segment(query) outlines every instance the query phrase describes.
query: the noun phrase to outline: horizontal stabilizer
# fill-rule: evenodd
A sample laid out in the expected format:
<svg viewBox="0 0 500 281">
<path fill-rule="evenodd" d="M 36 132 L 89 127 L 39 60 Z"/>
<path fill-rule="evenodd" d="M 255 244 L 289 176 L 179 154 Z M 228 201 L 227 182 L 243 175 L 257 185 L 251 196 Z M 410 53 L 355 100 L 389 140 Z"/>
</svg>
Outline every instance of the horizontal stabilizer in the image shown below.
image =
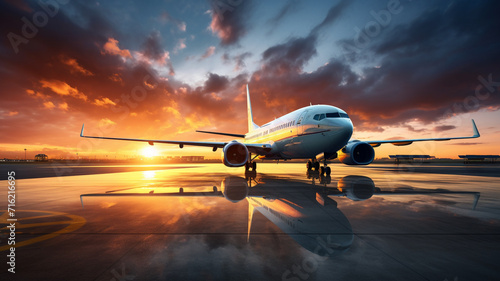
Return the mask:
<svg viewBox="0 0 500 281">
<path fill-rule="evenodd" d="M 203 131 L 197 130 L 196 132 L 202 133 L 213 134 L 229 136 L 243 138 L 246 136 L 242 134 L 240 134 L 225 133 L 219 132 Z"/>
</svg>

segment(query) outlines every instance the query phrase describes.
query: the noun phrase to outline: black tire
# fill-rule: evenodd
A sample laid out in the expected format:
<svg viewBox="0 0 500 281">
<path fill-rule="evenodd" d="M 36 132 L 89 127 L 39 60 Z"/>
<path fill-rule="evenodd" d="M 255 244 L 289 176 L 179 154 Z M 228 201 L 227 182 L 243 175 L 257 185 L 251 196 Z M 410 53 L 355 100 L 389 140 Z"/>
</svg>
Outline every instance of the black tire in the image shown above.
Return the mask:
<svg viewBox="0 0 500 281">
<path fill-rule="evenodd" d="M 252 162 L 252 170 L 255 171 L 256 171 L 257 166 L 256 162 Z"/>
<path fill-rule="evenodd" d="M 331 174 L 331 168 L 330 167 L 326 167 L 325 170 L 326 176 L 330 176 Z"/>
<path fill-rule="evenodd" d="M 325 169 L 322 165 L 320 168 L 320 174 L 323 176 L 325 173 Z"/>
<path fill-rule="evenodd" d="M 316 171 L 318 171 L 320 168 L 320 163 L 319 162 L 315 162 L 314 165 Z"/>
<path fill-rule="evenodd" d="M 250 168 L 248 161 L 246 164 L 245 162 L 245 171 L 249 171 L 249 167 Z"/>
<path fill-rule="evenodd" d="M 310 171 L 312 169 L 312 165 L 311 161 L 308 161 L 306 166 L 308 171 Z"/>
</svg>

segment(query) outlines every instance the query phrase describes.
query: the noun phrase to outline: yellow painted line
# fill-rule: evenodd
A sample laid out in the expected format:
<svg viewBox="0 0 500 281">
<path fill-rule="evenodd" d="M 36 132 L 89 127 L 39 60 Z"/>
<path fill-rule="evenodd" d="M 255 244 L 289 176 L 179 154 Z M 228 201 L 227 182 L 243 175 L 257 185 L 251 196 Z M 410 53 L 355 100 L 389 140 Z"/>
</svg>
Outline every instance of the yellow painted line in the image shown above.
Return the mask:
<svg viewBox="0 0 500 281">
<path fill-rule="evenodd" d="M 52 225 L 59 225 L 68 224 L 68 226 L 64 228 L 54 232 L 44 235 L 20 242 L 16 242 L 14 246 L 7 245 L 0 247 L 0 251 L 4 251 L 10 249 L 10 247 L 20 247 L 28 245 L 53 238 L 62 234 L 69 233 L 75 231 L 83 226 L 87 222 L 84 218 L 80 216 L 59 212 L 36 210 L 20 210 L 15 213 L 17 214 L 29 212 L 38 213 L 48 213 L 48 215 L 43 215 L 23 218 L 19 218 L 16 224 L 16 233 L 18 229 L 38 227 Z M 21 221 L 26 220 L 38 219 L 39 218 L 55 217 L 56 216 L 64 216 L 70 219 L 70 220 L 51 222 L 38 223 L 22 224 Z M 0 212 L 5 212 L 0 217 L 0 223 L 10 224 L 7 220 L 8 216 L 6 210 L 0 210 Z M 5 226 L 2 230 L 7 228 Z"/>
</svg>

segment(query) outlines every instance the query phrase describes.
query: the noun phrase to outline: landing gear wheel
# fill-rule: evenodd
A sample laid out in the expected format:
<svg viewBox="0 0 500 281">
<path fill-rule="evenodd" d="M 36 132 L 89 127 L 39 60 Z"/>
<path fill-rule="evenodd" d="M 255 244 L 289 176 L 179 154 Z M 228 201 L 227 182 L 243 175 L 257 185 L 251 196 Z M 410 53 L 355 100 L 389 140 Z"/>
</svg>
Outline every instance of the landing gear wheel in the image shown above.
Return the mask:
<svg viewBox="0 0 500 281">
<path fill-rule="evenodd" d="M 257 166 L 256 162 L 252 162 L 251 164 L 252 166 L 252 170 L 255 171 L 256 171 Z"/>
<path fill-rule="evenodd" d="M 310 171 L 312 168 L 312 162 L 310 161 L 308 161 L 306 166 L 308 171 Z"/>
<path fill-rule="evenodd" d="M 250 165 L 247 161 L 247 163 L 245 163 L 245 171 L 249 171 L 250 167 Z"/>
<path fill-rule="evenodd" d="M 331 174 L 331 168 L 329 167 L 325 167 L 325 170 L 326 176 L 330 176 Z"/>
<path fill-rule="evenodd" d="M 325 173 L 325 169 L 322 165 L 320 168 L 320 174 L 323 176 Z"/>
<path fill-rule="evenodd" d="M 314 167 L 316 171 L 318 171 L 320 167 L 320 163 L 318 162 L 314 162 Z"/>
</svg>

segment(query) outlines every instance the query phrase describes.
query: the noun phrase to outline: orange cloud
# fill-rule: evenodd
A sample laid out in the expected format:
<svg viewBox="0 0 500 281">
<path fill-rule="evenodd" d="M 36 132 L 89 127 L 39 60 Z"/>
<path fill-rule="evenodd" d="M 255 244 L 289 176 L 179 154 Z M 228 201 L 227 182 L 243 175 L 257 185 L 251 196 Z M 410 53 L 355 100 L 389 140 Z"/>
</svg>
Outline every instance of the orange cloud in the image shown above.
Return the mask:
<svg viewBox="0 0 500 281">
<path fill-rule="evenodd" d="M 26 92 L 27 93 L 31 96 L 35 97 L 36 98 L 46 99 L 50 97 L 48 96 L 43 94 L 30 89 L 27 89 Z"/>
<path fill-rule="evenodd" d="M 111 105 L 115 106 L 117 104 L 108 98 L 106 97 L 105 97 L 100 100 L 99 99 L 95 99 L 93 103 L 94 104 L 98 106 L 106 106 Z"/>
<path fill-rule="evenodd" d="M 86 101 L 88 97 L 84 94 L 80 92 L 75 88 L 72 87 L 66 83 L 58 80 L 50 80 L 52 81 L 45 80 L 41 80 L 40 83 L 41 83 L 43 88 L 47 88 L 54 92 L 54 93 L 58 94 L 62 96 L 71 96 Z"/>
<path fill-rule="evenodd" d="M 66 111 L 68 110 L 68 104 L 65 102 L 58 105 L 59 110 L 60 109 Z"/>
<path fill-rule="evenodd" d="M 9 116 L 13 116 L 18 115 L 18 111 L 11 111 L 5 115 Z"/>
<path fill-rule="evenodd" d="M 99 125 L 100 127 L 104 127 L 112 125 L 116 125 L 116 122 L 113 121 L 108 118 L 104 118 L 99 121 Z"/>
<path fill-rule="evenodd" d="M 54 103 L 53 103 L 49 101 L 45 102 L 43 104 L 45 108 L 49 109 L 53 109 L 55 107 Z"/>
<path fill-rule="evenodd" d="M 103 45 L 104 52 L 101 52 L 101 54 L 106 54 L 117 55 L 123 58 L 132 58 L 130 51 L 126 49 L 120 49 L 118 46 L 118 40 L 117 40 L 113 38 L 108 38 L 108 41 Z"/>
<path fill-rule="evenodd" d="M 81 66 L 76 60 L 76 59 L 64 57 L 61 58 L 61 59 L 63 63 L 71 67 L 72 69 L 71 71 L 72 73 L 77 72 L 86 76 L 93 76 L 94 74 L 90 71 Z"/>
</svg>

